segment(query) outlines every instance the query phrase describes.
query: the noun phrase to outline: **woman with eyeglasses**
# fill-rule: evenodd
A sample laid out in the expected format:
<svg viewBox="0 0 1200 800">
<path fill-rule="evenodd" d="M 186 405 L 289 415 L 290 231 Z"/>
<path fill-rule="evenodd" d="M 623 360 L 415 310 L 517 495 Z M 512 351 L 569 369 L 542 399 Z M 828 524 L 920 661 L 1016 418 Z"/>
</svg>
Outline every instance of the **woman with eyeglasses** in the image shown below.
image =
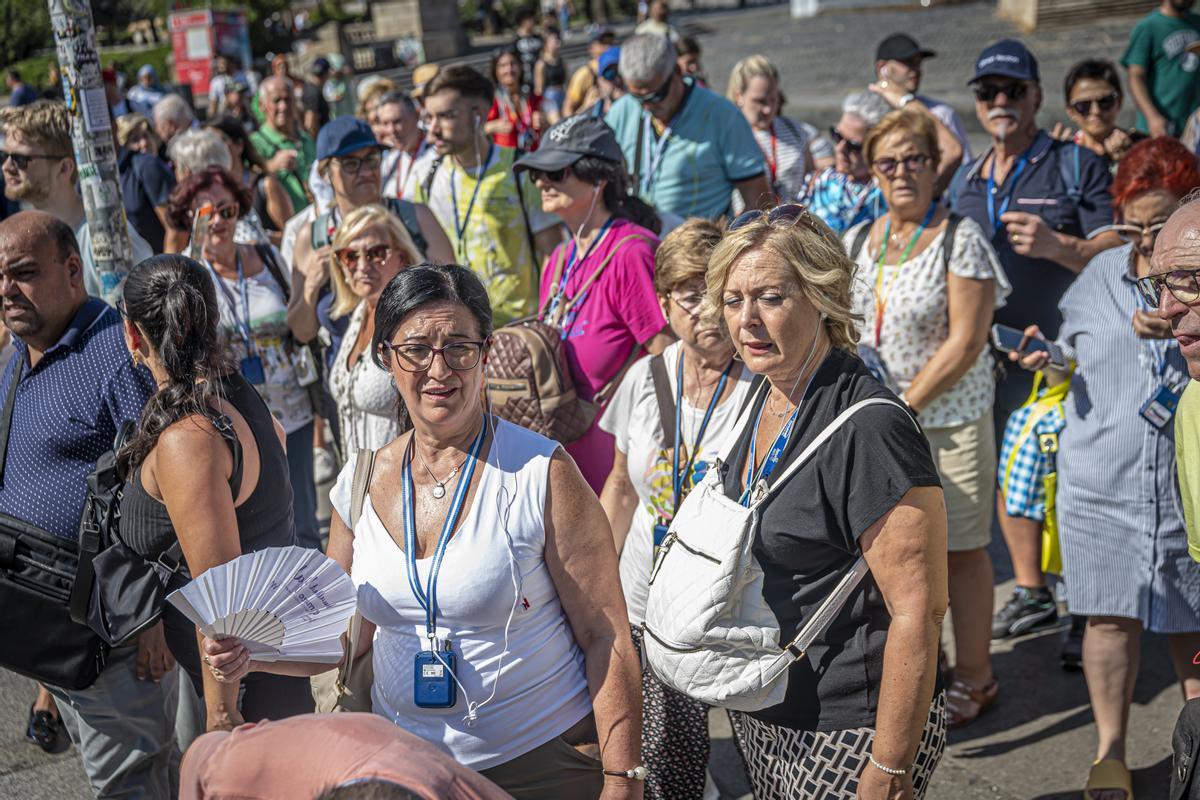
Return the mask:
<svg viewBox="0 0 1200 800">
<path fill-rule="evenodd" d="M 312 435 L 314 413 L 307 386 L 318 378 L 310 351 L 297 342 L 287 320 L 288 285 L 275 248 L 236 243 L 234 236 L 236 224 L 252 208 L 252 198 L 235 177 L 221 167 L 209 167 L 182 181 L 172 193 L 169 205 L 175 228 L 191 232 L 196 213 L 207 204 L 212 208 L 203 240 L 188 245 L 208 268 L 217 290 L 223 340 L 230 349 L 242 377 L 259 392 L 286 433 L 289 472 L 292 488 L 297 543 L 304 547 L 319 548 L 313 466 Z"/>
<path fill-rule="evenodd" d="M 330 314 L 335 320 L 349 316 L 349 323 L 335 356 L 329 378 L 330 389 L 337 406 L 342 454 L 355 453 L 360 448 L 379 449 L 410 427 L 407 413 L 387 372 L 379 368 L 370 357 L 369 347 L 375 326 L 375 311 L 385 287 L 398 272 L 421 262 L 421 257 L 409 234 L 397 218 L 381 205 L 372 204 L 354 210 L 342 221 L 332 241 L 333 263 L 329 267 L 335 292 Z"/>
<path fill-rule="evenodd" d="M 684 497 L 712 466 L 730 434 L 746 396 L 752 375 L 734 357 L 733 347 L 717 325 L 701 318 L 708 258 L 722 236 L 722 228 L 708 220 L 692 218 L 666 236 L 655 254 L 654 285 L 671 330 L 679 339 L 660 354 L 633 364 L 598 424 L 615 438 L 613 465 L 600 496 L 611 527 L 620 561 L 621 582 L 635 643 L 640 651 L 649 577 L 654 554 Z M 660 683 L 647 668 L 642 675 L 643 711 L 642 758 L 648 769 L 646 796 L 658 800 L 698 800 L 704 796 L 709 755 L 708 707 Z"/>
<path fill-rule="evenodd" d="M 1068 607 L 1072 615 L 1087 615 L 1082 661 L 1099 740 L 1086 792 L 1132 792 L 1126 760 L 1126 738 L 1131 697 L 1137 676 L 1142 631 L 1167 634 L 1172 658 L 1186 698 L 1200 696 L 1200 668 L 1192 660 L 1200 648 L 1200 567 L 1189 557 L 1185 526 L 1175 479 L 1174 409 L 1188 378 L 1187 366 L 1167 323 L 1157 313 L 1162 287 L 1158 279 L 1147 279 L 1156 236 L 1183 197 L 1200 185 L 1200 172 L 1195 157 L 1175 139 L 1162 136 L 1135 144 L 1119 163 L 1112 189 L 1117 231 L 1127 244 L 1101 253 L 1091 261 L 1059 301 L 1063 322 L 1057 341 L 1068 363 L 1065 370 L 1051 364 L 1047 353 L 1031 350 L 1019 360 L 1026 369 L 1042 371 L 1049 386 L 1071 382 L 1063 407 L 1065 426 L 1057 444 L 1057 515 Z M 1036 325 L 1026 330 L 1028 338 L 1044 338 Z"/>
<path fill-rule="evenodd" d="M 755 378 L 725 461 L 717 466 L 721 489 L 729 502 L 751 504 L 842 414 L 866 399 L 878 402 L 860 409 L 758 505 L 754 553 L 762 572 L 762 592 L 784 639 L 789 640 L 863 556 L 870 575 L 853 590 L 831 627 L 788 670 L 786 695 L 780 704 L 755 712 L 730 711 L 731 724 L 756 798 L 921 798 L 943 751 L 945 737 L 944 703 L 936 671 L 938 634 L 946 608 L 946 515 L 936 467 L 917 421 L 865 368 L 854 352 L 858 336 L 850 298 L 854 268 L 835 233 L 800 205 L 786 205 L 769 212 L 751 211 L 734 220 L 708 260 L 706 304 Z"/>
<path fill-rule="evenodd" d="M 494 100 L 483 128 L 492 138 L 497 146 L 515 148 L 526 152 L 536 150 L 546 120 L 541 110 L 542 95 L 523 91 L 522 87 L 525 79 L 521 58 L 515 48 L 510 46 L 499 50 L 491 56 L 490 77 L 496 89 Z"/>
<path fill-rule="evenodd" d="M 1134 143 L 1145 138 L 1144 134 L 1134 131 L 1126 131 L 1118 127 L 1117 120 L 1123 104 L 1123 90 L 1117 68 L 1107 60 L 1085 59 L 1072 66 L 1064 80 L 1064 94 L 1067 115 L 1076 130 L 1057 124 L 1051 135 L 1061 140 L 1070 139 L 1106 160 L 1115 172 L 1116 164 Z"/>
<path fill-rule="evenodd" d="M 418 265 L 401 271 L 388 283 L 377 303 L 371 353 L 376 365 L 392 375 L 414 429 L 369 455 L 362 515 L 349 527 L 358 454 L 351 454 L 330 496 L 333 507 L 329 554 L 351 574 L 365 621 L 359 656 L 370 647 L 374 670 L 372 711 L 445 750 L 460 763 L 478 771 L 519 800 L 641 798 L 641 700 L 637 659 L 628 630 L 611 536 L 602 507 L 571 460 L 556 442 L 491 415 L 486 407 L 484 365 L 492 335 L 491 302 L 479 277 L 467 267 Z M 230 681 L 256 670 L 305 675 L 327 670 L 329 665 L 294 663 L 255 664 L 236 639 L 204 642 L 212 666 Z"/>
<path fill-rule="evenodd" d="M 570 232 L 570 239 L 554 248 L 542 272 L 538 306 L 542 319 L 560 330 L 567 360 L 577 390 L 584 400 L 605 406 L 629 365 L 644 353 L 659 354 L 673 339 L 653 287 L 654 259 L 659 223 L 651 207 L 626 192 L 625 164 L 614 134 L 602 120 L 580 115 L 562 121 L 549 130 L 541 148 L 517 160 L 513 172 L 527 170 L 540 193 L 543 212 L 559 216 Z M 598 418 L 583 436 L 565 447 L 594 491 L 599 495 L 612 469 L 613 437 L 598 426 Z"/>
<path fill-rule="evenodd" d="M 869 130 L 892 110 L 888 102 L 875 92 L 865 91 L 849 95 L 844 99 L 842 117 L 829 131 L 834 145 L 834 165 L 810 175 L 798 196 L 798 201 L 839 234 L 860 223 L 876 219 L 885 209 L 882 196 L 873 182 L 869 165 L 863 154 L 863 146 Z"/>
<path fill-rule="evenodd" d="M 993 484 L 997 458 L 991 411 L 995 385 L 987 338 L 995 307 L 1001 307 L 1011 288 L 991 245 L 975 221 L 953 215 L 935 201 L 939 154 L 937 133 L 928 115 L 904 109 L 890 113 L 868 133 L 863 151 L 889 211 L 877 220 L 854 227 L 844 237 L 857 268 L 853 290 L 854 310 L 863 317 L 858 348 L 865 365 L 918 414 L 937 463 L 947 506 L 950 593 L 955 645 L 954 674 L 947 693 L 947 727 L 967 725 L 995 704 L 999 692 L 990 664 L 993 569 L 988 552 L 995 495 Z"/>
<path fill-rule="evenodd" d="M 180 564 L 166 586 L 172 592 L 204 572 L 248 552 L 295 544 L 283 429 L 238 365 L 230 360 L 221 338 L 222 311 L 209 267 L 182 255 L 159 255 L 139 263 L 126 278 L 119 308 L 124 318 L 125 339 L 134 362 L 147 365 L 159 388 L 144 408 L 135 433 L 118 454 L 126 481 L 121 502 L 120 538 L 131 550 L 149 560 Z M 204 703 L 203 729 L 188 732 L 189 738 L 210 730 L 230 730 L 244 722 L 312 712 L 313 702 L 308 682 L 294 677 L 255 675 L 240 681 L 220 682 L 201 664 L 197 627 L 170 603 L 162 614 L 167 645 Z"/>
</svg>

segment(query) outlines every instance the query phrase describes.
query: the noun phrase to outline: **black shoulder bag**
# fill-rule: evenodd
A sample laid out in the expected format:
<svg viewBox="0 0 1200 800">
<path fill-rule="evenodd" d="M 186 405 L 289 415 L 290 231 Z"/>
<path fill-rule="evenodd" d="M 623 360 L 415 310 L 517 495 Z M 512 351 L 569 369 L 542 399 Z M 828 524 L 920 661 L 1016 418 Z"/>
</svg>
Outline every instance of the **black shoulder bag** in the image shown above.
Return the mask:
<svg viewBox="0 0 1200 800">
<path fill-rule="evenodd" d="M 0 617 L 0 636 L 6 644 L 0 650 L 0 666 L 51 685 L 74 690 L 85 689 L 93 684 L 108 662 L 109 646 L 90 629 L 72 620 L 69 608 L 77 565 L 77 546 L 75 541 L 54 535 L 35 525 L 0 513 L 0 605 L 5 611 Z M 0 419 L 0 476 L 4 470 L 16 392 L 24 368 L 24 357 L 19 353 Z"/>
<path fill-rule="evenodd" d="M 81 524 L 79 542 L 79 571 L 71 606 L 72 617 L 86 624 L 110 645 L 115 646 L 128 642 L 159 621 L 165 606 L 167 586 L 173 575 L 187 570 L 178 538 L 153 562 L 138 554 L 123 541 L 120 534 L 120 508 L 125 482 L 117 467 L 116 456 L 133 425 L 127 422 L 118 435 L 113 451 L 102 456 L 88 479 L 89 491 Z M 241 487 L 242 451 L 230 418 L 222 414 L 212 419 L 212 423 L 230 447 L 233 461 L 230 483 L 235 492 Z"/>
</svg>

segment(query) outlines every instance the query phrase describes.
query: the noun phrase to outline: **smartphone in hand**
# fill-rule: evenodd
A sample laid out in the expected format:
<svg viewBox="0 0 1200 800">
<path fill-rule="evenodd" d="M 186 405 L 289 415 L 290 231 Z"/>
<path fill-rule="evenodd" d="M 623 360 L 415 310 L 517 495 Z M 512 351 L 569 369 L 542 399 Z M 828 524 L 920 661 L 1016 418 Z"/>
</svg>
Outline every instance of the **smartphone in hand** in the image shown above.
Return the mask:
<svg viewBox="0 0 1200 800">
<path fill-rule="evenodd" d="M 992 326 L 992 340 L 995 347 L 1004 352 L 1026 353 L 1040 351 L 1048 352 L 1050 356 L 1050 364 L 1061 369 L 1066 369 L 1066 359 L 1060 347 L 1054 343 L 1034 338 L 1026 340 L 1024 349 L 1020 346 L 1025 338 L 1024 331 L 998 324 Z"/>
</svg>

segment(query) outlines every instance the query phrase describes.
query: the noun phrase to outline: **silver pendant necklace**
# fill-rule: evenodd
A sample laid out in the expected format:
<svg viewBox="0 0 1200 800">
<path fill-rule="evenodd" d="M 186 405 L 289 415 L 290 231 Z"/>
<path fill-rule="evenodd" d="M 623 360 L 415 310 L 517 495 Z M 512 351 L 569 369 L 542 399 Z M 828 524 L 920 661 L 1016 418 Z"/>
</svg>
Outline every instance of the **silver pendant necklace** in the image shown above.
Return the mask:
<svg viewBox="0 0 1200 800">
<path fill-rule="evenodd" d="M 424 459 L 415 443 L 413 449 L 426 472 L 434 482 L 434 486 L 430 491 L 432 495 L 435 499 L 442 499 L 446 493 L 445 484 L 454 478 L 460 470 L 465 464 L 466 458 L 455 467 L 444 480 L 439 480 L 434 474 Z"/>
</svg>

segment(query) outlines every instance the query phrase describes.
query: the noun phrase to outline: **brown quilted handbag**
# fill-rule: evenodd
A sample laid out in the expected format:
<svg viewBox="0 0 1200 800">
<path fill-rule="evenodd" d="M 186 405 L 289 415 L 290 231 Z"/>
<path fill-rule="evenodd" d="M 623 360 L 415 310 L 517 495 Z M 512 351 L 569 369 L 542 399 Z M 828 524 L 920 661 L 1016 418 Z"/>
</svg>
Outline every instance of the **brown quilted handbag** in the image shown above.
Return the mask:
<svg viewBox="0 0 1200 800">
<path fill-rule="evenodd" d="M 635 350 L 628 361 L 612 380 L 597 393 L 598 403 L 585 400 L 578 394 L 567 361 L 559 325 L 568 310 L 576 304 L 624 244 L 631 239 L 651 240 L 638 234 L 623 238 L 569 300 L 559 303 L 553 319 L 542 320 L 541 315 L 516 321 L 495 331 L 485 366 L 487 390 L 493 413 L 506 420 L 565 444 L 576 441 L 588 431 L 601 407 L 630 364 L 640 355 L 640 348 Z M 561 275 L 563 250 L 560 249 L 551 285 L 558 286 Z"/>
</svg>

